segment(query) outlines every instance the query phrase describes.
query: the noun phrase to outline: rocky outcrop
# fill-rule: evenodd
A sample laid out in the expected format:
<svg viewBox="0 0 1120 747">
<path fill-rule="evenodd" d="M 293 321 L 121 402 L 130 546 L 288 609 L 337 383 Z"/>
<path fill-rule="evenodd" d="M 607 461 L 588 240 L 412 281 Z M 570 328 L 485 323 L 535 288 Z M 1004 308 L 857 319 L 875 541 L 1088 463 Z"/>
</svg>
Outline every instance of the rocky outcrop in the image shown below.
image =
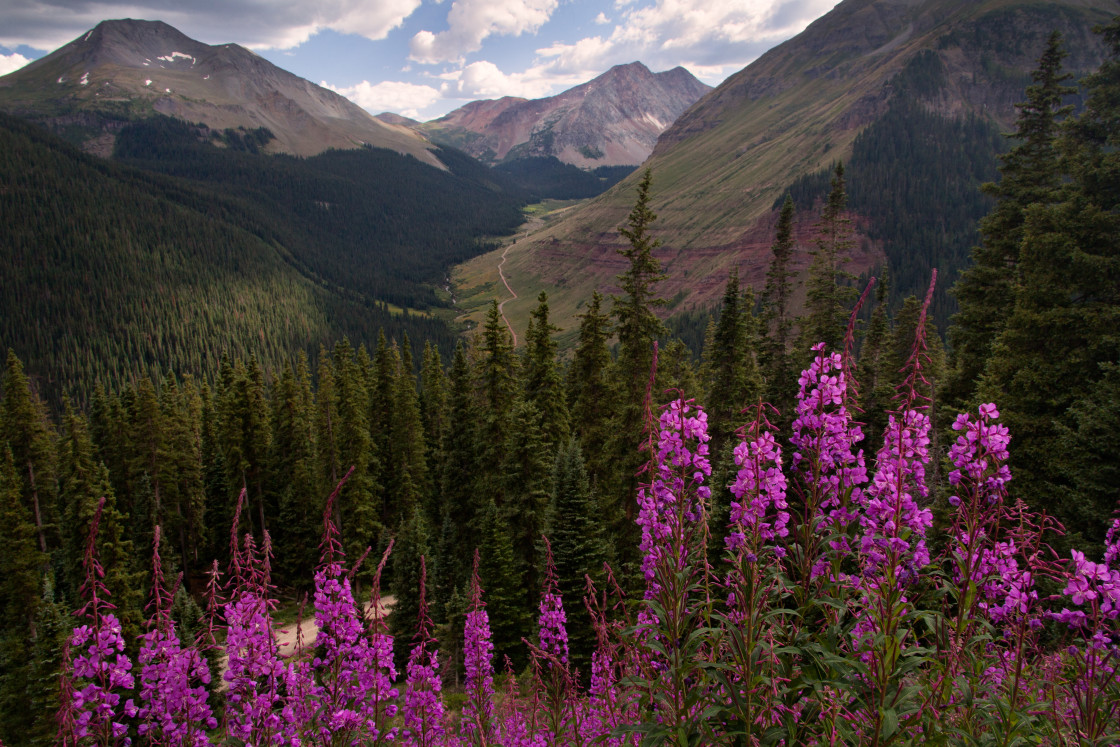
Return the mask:
<svg viewBox="0 0 1120 747">
<path fill-rule="evenodd" d="M 640 62 L 617 66 L 589 82 L 552 97 L 533 100 L 511 98 L 473 102 L 422 127 L 434 140 L 460 147 L 480 159 L 492 163 L 526 157 L 555 157 L 566 163 L 586 167 L 640 164 L 650 154 L 660 134 L 685 110 L 711 89 L 682 68 L 654 74 Z"/>
</svg>

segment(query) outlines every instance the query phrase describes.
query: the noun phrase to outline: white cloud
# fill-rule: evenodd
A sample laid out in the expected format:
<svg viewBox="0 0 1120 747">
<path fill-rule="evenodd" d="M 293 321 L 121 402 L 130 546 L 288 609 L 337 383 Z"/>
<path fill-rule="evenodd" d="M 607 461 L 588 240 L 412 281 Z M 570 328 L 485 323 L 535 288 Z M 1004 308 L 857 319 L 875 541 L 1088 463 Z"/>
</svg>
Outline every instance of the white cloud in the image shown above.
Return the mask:
<svg viewBox="0 0 1120 747">
<path fill-rule="evenodd" d="M 422 119 L 421 111 L 435 104 L 441 97 L 441 92 L 430 86 L 394 81 L 385 81 L 375 84 L 364 80 L 356 85 L 347 87 L 336 87 L 324 82 L 319 84 L 348 98 L 371 113 L 376 114 L 388 111 L 416 119 Z"/>
<path fill-rule="evenodd" d="M 421 0 L 250 0 L 128 0 L 121 2 L 95 0 L 0 0 L 5 21 L 0 27 L 0 44 L 11 47 L 25 44 L 38 49 L 54 49 L 72 40 L 105 19 L 133 18 L 165 21 L 189 36 L 211 44 L 234 41 L 250 48 L 288 49 L 306 41 L 317 32 L 328 29 L 344 33 L 361 35 L 374 40 L 381 39 L 404 22 L 421 5 Z"/>
<path fill-rule="evenodd" d="M 538 66 L 564 73 L 582 70 L 599 73 L 614 65 L 639 60 L 655 71 L 682 65 L 709 83 L 718 83 L 727 75 L 744 67 L 772 45 L 799 32 L 814 19 L 835 5 L 836 0 L 763 0 L 752 2 L 741 0 L 657 0 L 644 4 L 631 0 L 615 0 L 615 8 L 619 13 L 609 34 L 582 38 L 573 42 L 562 41 L 537 50 Z"/>
<path fill-rule="evenodd" d="M 610 23 L 611 21 L 605 14 L 604 12 L 600 12 L 594 19 L 594 23 L 598 25 L 605 25 Z"/>
<path fill-rule="evenodd" d="M 582 75 L 565 75 L 556 73 L 547 66 L 534 66 L 521 73 L 505 74 L 491 61 L 482 60 L 474 62 L 459 70 L 439 76 L 449 81 L 443 85 L 442 94 L 448 98 L 469 99 L 496 98 L 504 96 L 517 96 L 527 98 L 541 98 L 586 81 Z"/>
<path fill-rule="evenodd" d="M 447 18 L 449 29 L 436 33 L 424 29 L 415 34 L 410 43 L 410 58 L 418 62 L 429 64 L 459 60 L 466 54 L 480 50 L 486 37 L 494 35 L 517 36 L 526 33 L 536 33 L 550 18 L 557 5 L 557 0 L 454 0 Z"/>
<path fill-rule="evenodd" d="M 21 68 L 31 61 L 22 55 L 18 54 L 14 54 L 6 55 L 0 54 L 0 76 L 5 75 Z"/>
</svg>

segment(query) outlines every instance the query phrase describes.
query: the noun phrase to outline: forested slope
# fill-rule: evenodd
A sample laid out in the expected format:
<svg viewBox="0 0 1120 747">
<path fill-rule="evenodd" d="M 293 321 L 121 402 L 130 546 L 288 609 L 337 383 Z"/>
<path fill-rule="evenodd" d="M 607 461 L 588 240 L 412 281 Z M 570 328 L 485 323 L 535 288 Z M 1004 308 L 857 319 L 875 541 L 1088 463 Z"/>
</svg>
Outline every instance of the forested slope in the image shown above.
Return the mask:
<svg viewBox="0 0 1120 747">
<path fill-rule="evenodd" d="M 345 334 L 372 343 L 379 328 L 437 341 L 448 349 L 454 336 L 444 324 L 426 317 L 392 315 L 381 301 L 365 294 L 336 292 L 299 264 L 276 229 L 243 205 L 169 178 L 152 175 L 88 156 L 21 120 L 0 117 L 0 203 L 0 273 L 5 279 L 0 301 L 0 342 L 18 353 L 51 400 L 69 392 L 83 399 L 95 382 L 110 385 L 167 370 L 213 372 L 224 353 L 272 360 L 299 347 L 314 349 Z"/>
</svg>

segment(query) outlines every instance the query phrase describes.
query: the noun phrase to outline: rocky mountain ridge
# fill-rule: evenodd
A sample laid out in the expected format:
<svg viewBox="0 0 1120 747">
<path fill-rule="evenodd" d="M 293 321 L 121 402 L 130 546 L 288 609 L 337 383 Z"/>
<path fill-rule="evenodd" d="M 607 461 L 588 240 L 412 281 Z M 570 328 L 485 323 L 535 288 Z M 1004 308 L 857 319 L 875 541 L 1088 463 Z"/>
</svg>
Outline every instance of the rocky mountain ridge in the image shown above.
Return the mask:
<svg viewBox="0 0 1120 747">
<path fill-rule="evenodd" d="M 75 118 L 100 122 L 100 133 L 90 133 L 88 148 L 102 150 L 121 120 L 158 113 L 202 124 L 216 130 L 268 128 L 274 137 L 266 149 L 304 156 L 314 155 L 330 148 L 381 147 L 409 154 L 427 163 L 444 168 L 431 150 L 431 144 L 409 127 L 379 121 L 344 97 L 282 69 L 237 44 L 209 45 L 193 40 L 164 22 L 123 19 L 103 22 L 69 44 L 0 79 L 0 109 L 51 125 L 57 130 L 72 126 Z"/>
<path fill-rule="evenodd" d="M 419 128 L 434 140 L 461 148 L 482 161 L 492 163 L 530 157 L 555 157 L 563 162 L 585 168 L 602 166 L 637 165 L 651 153 L 659 135 L 684 111 L 711 89 L 682 67 L 655 74 L 639 61 L 614 67 L 594 79 L 555 96 L 531 100 L 513 97 L 473 102 Z"/>
</svg>

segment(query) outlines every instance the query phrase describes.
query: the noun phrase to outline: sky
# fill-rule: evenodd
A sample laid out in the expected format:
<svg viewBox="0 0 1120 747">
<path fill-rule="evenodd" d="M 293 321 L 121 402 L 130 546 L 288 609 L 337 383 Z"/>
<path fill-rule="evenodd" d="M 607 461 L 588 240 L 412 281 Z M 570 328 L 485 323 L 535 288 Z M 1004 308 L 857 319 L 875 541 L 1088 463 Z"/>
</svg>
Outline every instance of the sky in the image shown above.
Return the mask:
<svg viewBox="0 0 1120 747">
<path fill-rule="evenodd" d="M 474 100 L 514 96 L 537 98 L 553 95 L 598 76 L 614 65 L 640 61 L 656 73 L 682 65 L 705 83 L 715 86 L 773 46 L 794 35 L 834 6 L 838 0 L 0 0 L 0 76 L 77 38 L 102 20 L 124 18 L 165 21 L 192 38 L 210 44 L 238 43 L 283 68 L 349 97 L 372 113 L 391 111 L 426 122 Z"/>
</svg>

